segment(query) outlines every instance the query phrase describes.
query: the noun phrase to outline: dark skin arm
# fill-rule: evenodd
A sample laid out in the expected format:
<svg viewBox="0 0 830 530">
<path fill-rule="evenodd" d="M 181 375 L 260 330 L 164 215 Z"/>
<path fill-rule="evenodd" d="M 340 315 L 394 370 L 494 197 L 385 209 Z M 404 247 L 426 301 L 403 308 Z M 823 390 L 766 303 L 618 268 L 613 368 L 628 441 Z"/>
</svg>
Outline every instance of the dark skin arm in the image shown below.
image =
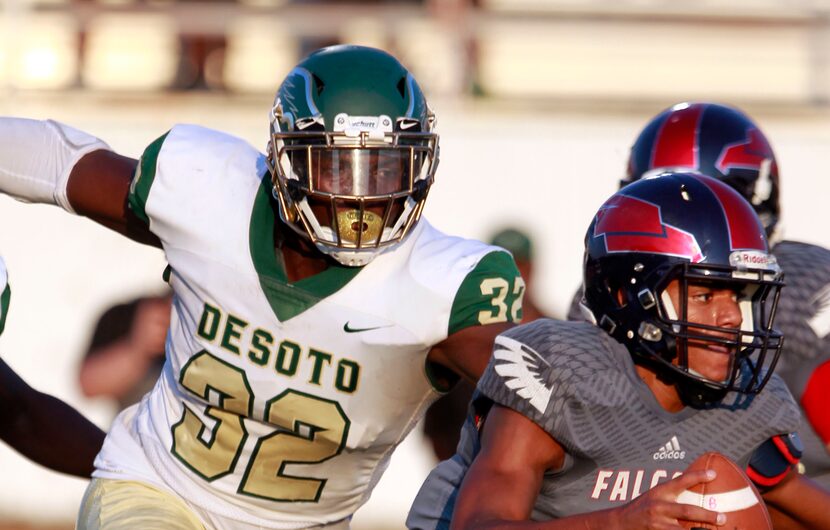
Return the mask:
<svg viewBox="0 0 830 530">
<path fill-rule="evenodd" d="M 24 382 L 6 363 L 0 360 L 0 438 L 24 456 L 39 464 L 56 471 L 86 478 L 90 476 L 94 468 L 93 462 L 103 443 L 105 435 L 103 431 L 87 420 L 73 408 L 55 397 L 36 391 Z"/>
<path fill-rule="evenodd" d="M 776 530 L 788 528 L 794 529 L 807 528 L 814 530 L 830 530 L 830 493 L 815 482 L 797 472 L 794 468 L 780 483 L 762 495 L 776 523 Z"/>
<path fill-rule="evenodd" d="M 140 243 L 161 247 L 160 242 L 134 214 L 127 205 L 127 199 L 132 178 L 138 163 L 136 159 L 129 158 L 110 151 L 100 150 L 91 152 L 80 159 L 71 172 L 67 186 L 67 192 L 70 203 L 76 212 L 104 226 Z"/>
<path fill-rule="evenodd" d="M 584 530 L 641 529 L 682 530 L 678 518 L 716 525 L 717 513 L 694 506 L 679 504 L 674 501 L 679 493 L 699 483 L 712 480 L 715 473 L 704 471 L 690 472 L 654 488 L 634 500 L 620 507 L 544 522 L 528 521 L 546 469 L 560 469 L 565 460 L 565 452 L 561 445 L 532 421 L 511 409 L 495 405 L 488 415 L 482 432 L 481 449 L 464 479 L 453 516 L 451 530 L 508 530 L 533 529 L 537 530 L 578 529 Z"/>
<path fill-rule="evenodd" d="M 474 383 L 478 380 L 489 362 L 495 338 L 499 334 L 515 325 L 509 322 L 503 323 L 469 327 L 454 333 L 433 347 L 428 354 L 428 361 L 446 369 L 444 377 L 439 374 L 439 379 L 449 387 L 457 381 L 449 372 L 456 374 Z"/>
<path fill-rule="evenodd" d="M 775 530 L 810 530 L 810 529 L 801 524 L 787 514 L 768 504 L 767 509 Z"/>
</svg>

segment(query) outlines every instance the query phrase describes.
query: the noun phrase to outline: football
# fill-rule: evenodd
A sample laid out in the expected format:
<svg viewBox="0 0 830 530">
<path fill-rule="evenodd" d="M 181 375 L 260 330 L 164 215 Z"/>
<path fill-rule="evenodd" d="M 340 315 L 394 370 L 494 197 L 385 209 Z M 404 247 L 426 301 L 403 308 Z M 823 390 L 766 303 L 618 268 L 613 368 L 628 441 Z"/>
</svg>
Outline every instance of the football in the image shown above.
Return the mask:
<svg viewBox="0 0 830 530">
<path fill-rule="evenodd" d="M 709 469 L 716 470 L 717 476 L 712 482 L 698 484 L 692 488 L 681 493 L 677 500 L 681 503 L 696 505 L 714 511 L 725 513 L 727 517 L 726 525 L 719 527 L 713 525 L 684 521 L 680 521 L 684 529 L 756 530 L 774 530 L 764 502 L 757 490 L 745 473 L 731 460 L 720 453 L 709 452 L 702 455 L 687 468 L 685 472 Z"/>
</svg>

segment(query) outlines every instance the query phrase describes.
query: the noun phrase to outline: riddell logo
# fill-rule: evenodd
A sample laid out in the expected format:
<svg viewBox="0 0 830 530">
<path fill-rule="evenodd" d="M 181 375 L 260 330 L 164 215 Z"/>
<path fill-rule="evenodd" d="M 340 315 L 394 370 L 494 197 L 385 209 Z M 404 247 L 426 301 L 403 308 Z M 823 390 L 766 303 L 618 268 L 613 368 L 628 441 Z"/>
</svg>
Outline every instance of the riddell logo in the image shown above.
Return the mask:
<svg viewBox="0 0 830 530">
<path fill-rule="evenodd" d="M 680 460 L 685 459 L 686 452 L 680 450 L 679 442 L 676 436 L 672 436 L 669 442 L 668 442 L 656 452 L 652 455 L 654 460 Z"/>
<path fill-rule="evenodd" d="M 764 266 L 777 263 L 774 256 L 768 255 L 762 252 L 756 251 L 735 251 L 730 256 L 730 264 L 734 265 L 755 266 L 760 265 Z"/>
</svg>

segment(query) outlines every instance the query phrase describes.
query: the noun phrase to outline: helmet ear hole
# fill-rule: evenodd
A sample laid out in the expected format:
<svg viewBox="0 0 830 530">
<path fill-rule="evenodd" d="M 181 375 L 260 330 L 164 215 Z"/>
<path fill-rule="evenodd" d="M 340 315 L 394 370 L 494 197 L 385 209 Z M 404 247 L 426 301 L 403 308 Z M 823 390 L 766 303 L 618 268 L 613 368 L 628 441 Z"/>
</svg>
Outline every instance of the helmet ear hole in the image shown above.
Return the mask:
<svg viewBox="0 0 830 530">
<path fill-rule="evenodd" d="M 325 87 L 325 84 L 316 74 L 312 73 L 311 75 L 313 80 L 316 87 L 316 91 L 318 96 L 322 93 Z"/>
</svg>

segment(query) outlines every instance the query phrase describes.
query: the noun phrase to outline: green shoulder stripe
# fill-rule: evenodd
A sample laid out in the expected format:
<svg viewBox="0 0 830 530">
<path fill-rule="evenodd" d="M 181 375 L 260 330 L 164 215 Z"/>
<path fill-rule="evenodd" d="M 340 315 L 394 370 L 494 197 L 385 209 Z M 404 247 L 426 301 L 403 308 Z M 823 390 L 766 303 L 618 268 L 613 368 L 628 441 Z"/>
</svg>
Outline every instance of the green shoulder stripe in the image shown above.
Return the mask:
<svg viewBox="0 0 830 530">
<path fill-rule="evenodd" d="M 130 208 L 137 216 L 149 226 L 149 221 L 145 209 L 150 190 L 156 174 L 157 164 L 158 158 L 162 145 L 169 133 L 163 135 L 150 144 L 145 150 L 140 159 L 131 183 L 128 201 Z"/>
<path fill-rule="evenodd" d="M 469 272 L 458 290 L 452 307 L 448 329 L 450 335 L 467 327 L 504 322 L 519 322 L 522 316 L 522 303 L 525 286 L 515 263 L 510 254 L 503 251 L 493 251 L 482 258 L 473 270 Z"/>
<path fill-rule="evenodd" d="M 11 295 L 10 286 L 7 282 L 5 288 L 0 296 L 0 335 L 4 331 L 5 325 L 10 303 L 10 297 Z"/>
</svg>

